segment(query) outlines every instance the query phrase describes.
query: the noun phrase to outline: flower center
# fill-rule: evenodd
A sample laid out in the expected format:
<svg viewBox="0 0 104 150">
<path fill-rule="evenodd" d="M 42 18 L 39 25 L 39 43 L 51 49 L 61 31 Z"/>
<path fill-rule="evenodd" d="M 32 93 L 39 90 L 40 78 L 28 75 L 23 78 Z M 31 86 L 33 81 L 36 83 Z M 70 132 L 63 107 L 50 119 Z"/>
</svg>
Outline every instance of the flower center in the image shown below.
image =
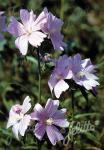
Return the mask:
<svg viewBox="0 0 104 150">
<path fill-rule="evenodd" d="M 16 120 L 18 123 L 22 118 L 23 120 L 24 114 L 20 113 L 21 114 L 15 114 L 11 116 L 12 120 Z"/>
<path fill-rule="evenodd" d="M 53 124 L 53 120 L 54 119 L 50 118 L 46 120 L 46 124 L 48 125 L 52 125 Z"/>
<path fill-rule="evenodd" d="M 85 76 L 83 75 L 85 75 L 83 71 L 81 71 L 77 73 L 76 76 L 80 78 Z"/>
<path fill-rule="evenodd" d="M 13 110 L 16 114 L 20 114 L 22 110 L 22 107 L 20 105 L 16 105 L 13 109 Z"/>
<path fill-rule="evenodd" d="M 27 31 L 29 36 L 32 32 L 32 28 L 31 27 L 27 29 L 29 30 Z"/>
<path fill-rule="evenodd" d="M 23 117 L 24 116 L 21 112 L 18 117 L 16 118 L 19 122 Z"/>
</svg>

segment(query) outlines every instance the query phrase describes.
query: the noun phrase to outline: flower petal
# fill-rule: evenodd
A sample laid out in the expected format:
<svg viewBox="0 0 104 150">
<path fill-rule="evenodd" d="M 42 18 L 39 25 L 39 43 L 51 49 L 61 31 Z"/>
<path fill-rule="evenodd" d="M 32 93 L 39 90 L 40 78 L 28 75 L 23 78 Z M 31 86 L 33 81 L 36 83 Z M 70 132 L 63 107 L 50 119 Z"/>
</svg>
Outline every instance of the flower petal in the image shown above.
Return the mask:
<svg viewBox="0 0 104 150">
<path fill-rule="evenodd" d="M 63 26 L 63 21 L 60 19 L 56 17 L 50 12 L 48 14 L 48 27 L 50 32 L 54 31 L 52 30 L 60 31 L 61 29 L 62 24 Z"/>
<path fill-rule="evenodd" d="M 64 49 L 65 46 L 66 48 L 66 44 L 62 41 L 63 39 L 63 37 L 60 32 L 55 32 L 50 34 L 50 38 L 52 42 L 53 46 L 55 50 L 59 50 L 63 51 Z"/>
<path fill-rule="evenodd" d="M 17 120 L 17 118 L 16 120 L 17 115 L 13 116 L 10 116 L 7 123 L 7 128 L 8 128 L 16 124 Z M 15 116 L 16 116 L 16 117 L 15 118 Z"/>
<path fill-rule="evenodd" d="M 12 128 L 12 130 L 17 139 L 19 140 L 19 136 L 18 135 L 19 131 L 19 127 L 20 123 L 19 122 L 15 124 Z"/>
<path fill-rule="evenodd" d="M 36 137 L 40 140 L 42 140 L 43 137 L 45 133 L 45 128 L 46 128 L 45 124 L 37 123 L 35 126 L 35 128 L 34 133 Z"/>
<path fill-rule="evenodd" d="M 3 15 L 4 13 L 4 11 L 0 11 L 0 15 Z"/>
<path fill-rule="evenodd" d="M 61 127 L 68 127 L 69 125 L 69 121 L 68 123 L 67 119 L 53 119 L 54 124 L 53 122 L 53 124 L 58 126 Z"/>
<path fill-rule="evenodd" d="M 56 73 L 52 73 L 48 82 L 49 87 L 52 94 L 53 89 L 57 83 L 58 82 L 57 78 L 57 74 Z"/>
<path fill-rule="evenodd" d="M 66 79 L 71 79 L 73 76 L 72 70 L 69 70 L 65 78 Z"/>
<path fill-rule="evenodd" d="M 24 25 L 25 25 L 29 22 L 30 14 L 28 11 L 29 10 L 23 9 L 21 9 L 20 12 L 20 17 Z"/>
<path fill-rule="evenodd" d="M 57 142 L 64 139 L 64 138 L 60 132 L 56 127 L 52 125 L 53 126 L 46 126 L 46 129 L 47 135 L 50 141 L 53 145 L 56 145 L 56 141 Z"/>
<path fill-rule="evenodd" d="M 69 86 L 64 80 L 60 80 L 56 85 L 54 88 L 54 92 L 56 97 L 59 98 L 62 92 L 65 92 L 69 87 Z"/>
<path fill-rule="evenodd" d="M 83 86 L 88 90 L 91 90 L 92 88 L 90 84 L 89 86 L 89 81 L 87 80 L 82 82 Z"/>
<path fill-rule="evenodd" d="M 25 115 L 21 121 L 20 120 L 19 131 L 21 136 L 24 136 L 26 130 L 30 124 L 30 119 L 31 119 L 30 115 Z"/>
<path fill-rule="evenodd" d="M 59 105 L 59 100 L 56 100 L 48 99 L 47 104 L 46 102 L 45 110 L 49 116 L 52 116 L 56 111 Z"/>
<path fill-rule="evenodd" d="M 55 119 L 64 119 L 65 117 L 66 109 L 64 108 L 60 110 L 58 110 L 53 114 L 52 118 Z"/>
<path fill-rule="evenodd" d="M 80 62 L 82 62 L 82 66 L 84 69 L 87 65 L 91 65 L 91 62 L 89 58 L 85 59 Z"/>
<path fill-rule="evenodd" d="M 12 107 L 9 113 L 9 118 L 7 124 L 7 128 L 8 128 L 16 124 L 18 120 L 19 116 L 19 114 L 15 113 L 13 110 L 15 106 L 16 105 L 12 106 Z"/>
<path fill-rule="evenodd" d="M 37 47 L 40 46 L 46 36 L 46 35 L 41 32 L 37 31 L 35 32 L 33 32 L 29 37 L 29 43 L 33 46 Z"/>
<path fill-rule="evenodd" d="M 31 114 L 31 119 L 36 120 L 40 120 L 44 119 L 45 115 L 44 117 L 44 110 L 42 106 L 38 103 L 37 103 L 34 108 L 34 112 L 32 113 Z"/>
<path fill-rule="evenodd" d="M 73 59 L 74 65 L 80 65 L 81 63 L 81 56 L 78 52 L 78 54 L 74 55 Z"/>
<path fill-rule="evenodd" d="M 98 80 L 99 78 L 95 75 L 91 73 L 86 72 L 85 76 L 86 76 L 87 79 Z"/>
<path fill-rule="evenodd" d="M 26 55 L 27 54 L 28 46 L 28 36 L 26 35 L 24 35 L 19 37 L 15 40 L 15 44 L 20 51 L 22 55 Z"/>
<path fill-rule="evenodd" d="M 43 29 L 40 27 L 43 26 L 47 21 L 46 15 L 48 12 L 47 8 L 44 8 L 44 9 L 37 18 L 34 23 L 34 30 L 36 25 L 38 29 L 39 30 Z"/>
<path fill-rule="evenodd" d="M 34 112 L 35 110 L 41 113 L 42 111 L 43 113 L 43 107 L 38 103 L 37 103 L 34 108 Z"/>
<path fill-rule="evenodd" d="M 30 12 L 29 24 L 31 28 L 31 25 L 33 27 L 35 19 L 36 19 L 36 16 L 32 10 Z"/>
<path fill-rule="evenodd" d="M 0 16 L 0 30 L 4 32 L 6 31 L 6 23 L 5 20 L 6 22 L 6 17 L 4 16 Z"/>
<path fill-rule="evenodd" d="M 88 81 L 89 85 L 93 87 L 96 87 L 97 85 L 101 85 L 95 80 L 92 79 Z M 91 87 L 91 89 L 92 89 L 92 88 Z"/>
<path fill-rule="evenodd" d="M 24 100 L 22 107 L 22 111 L 24 115 L 31 107 L 31 103 L 30 102 L 31 100 L 29 96 L 27 96 Z"/>
<path fill-rule="evenodd" d="M 10 18 L 11 22 L 8 27 L 7 30 L 8 32 L 17 37 L 22 35 L 25 34 L 24 26 L 13 17 Z"/>
<path fill-rule="evenodd" d="M 91 87 L 95 87 L 100 84 L 95 80 L 91 80 L 93 79 L 89 80 L 83 81 L 83 85 L 87 90 L 91 90 L 93 88 Z"/>
</svg>

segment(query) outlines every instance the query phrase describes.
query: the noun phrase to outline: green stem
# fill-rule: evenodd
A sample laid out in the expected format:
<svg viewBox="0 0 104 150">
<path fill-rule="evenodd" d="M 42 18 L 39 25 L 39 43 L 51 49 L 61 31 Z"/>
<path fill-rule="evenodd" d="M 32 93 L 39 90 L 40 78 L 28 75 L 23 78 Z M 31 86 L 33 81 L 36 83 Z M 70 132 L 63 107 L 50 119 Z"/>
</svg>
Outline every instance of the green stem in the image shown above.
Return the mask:
<svg viewBox="0 0 104 150">
<path fill-rule="evenodd" d="M 39 92 L 38 101 L 40 104 L 41 100 L 41 71 L 40 62 L 40 58 L 39 49 L 37 49 L 38 62 L 38 76 L 39 80 L 38 85 L 39 91 L 38 94 Z"/>
<path fill-rule="evenodd" d="M 39 140 L 37 141 L 38 149 L 39 150 L 41 150 L 41 144 Z"/>
<path fill-rule="evenodd" d="M 74 120 L 74 90 L 71 90 L 72 102 L 72 120 Z"/>
<path fill-rule="evenodd" d="M 61 8 L 60 13 L 60 17 L 63 21 L 64 17 L 64 5 L 63 7 L 64 3 L 64 0 L 61 0 Z"/>
<path fill-rule="evenodd" d="M 72 88 L 71 92 L 72 102 L 72 121 L 74 122 L 74 90 Z M 72 132 L 72 150 L 74 150 L 74 136 Z M 74 124 L 75 123 L 73 123 L 73 124 Z"/>
</svg>

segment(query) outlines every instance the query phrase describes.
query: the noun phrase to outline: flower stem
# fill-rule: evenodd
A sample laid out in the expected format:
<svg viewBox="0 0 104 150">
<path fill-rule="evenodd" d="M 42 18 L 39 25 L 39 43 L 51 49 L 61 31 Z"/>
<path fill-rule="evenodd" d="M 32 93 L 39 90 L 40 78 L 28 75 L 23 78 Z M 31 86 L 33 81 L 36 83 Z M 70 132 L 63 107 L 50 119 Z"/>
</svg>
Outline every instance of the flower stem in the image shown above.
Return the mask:
<svg viewBox="0 0 104 150">
<path fill-rule="evenodd" d="M 39 94 L 38 97 L 38 101 L 40 104 L 41 100 L 41 71 L 40 60 L 40 56 L 39 49 L 37 49 L 38 62 L 38 81 L 39 79 L 38 86 L 39 89 L 38 94 Z"/>
<path fill-rule="evenodd" d="M 60 13 L 60 17 L 63 21 L 64 17 L 64 0 L 61 0 L 61 8 Z"/>
<path fill-rule="evenodd" d="M 41 144 L 39 140 L 37 142 L 38 150 L 41 150 Z"/>
<path fill-rule="evenodd" d="M 72 103 L 72 118 L 74 121 L 74 90 L 71 90 Z"/>
<path fill-rule="evenodd" d="M 72 117 L 73 125 L 74 125 L 74 90 L 72 88 L 71 92 L 72 102 Z M 74 150 L 74 133 L 72 133 L 72 150 Z M 74 126 L 73 126 L 73 127 L 74 127 Z"/>
</svg>

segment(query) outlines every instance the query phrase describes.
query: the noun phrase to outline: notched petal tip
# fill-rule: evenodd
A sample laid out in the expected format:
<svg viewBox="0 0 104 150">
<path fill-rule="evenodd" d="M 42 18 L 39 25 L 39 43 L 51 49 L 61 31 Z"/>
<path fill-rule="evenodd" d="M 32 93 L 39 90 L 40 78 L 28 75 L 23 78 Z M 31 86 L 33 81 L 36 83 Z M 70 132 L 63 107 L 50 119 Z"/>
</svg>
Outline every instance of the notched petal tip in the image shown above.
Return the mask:
<svg viewBox="0 0 104 150">
<path fill-rule="evenodd" d="M 31 98 L 29 96 L 25 96 L 27 97 L 25 98 L 22 106 L 22 111 L 24 115 L 26 112 L 28 112 L 31 107 L 31 102 L 30 104 Z"/>
<path fill-rule="evenodd" d="M 35 103 L 34 110 L 34 111 L 37 110 L 38 111 L 42 111 L 43 109 L 43 108 L 38 102 L 36 105 Z"/>
</svg>

